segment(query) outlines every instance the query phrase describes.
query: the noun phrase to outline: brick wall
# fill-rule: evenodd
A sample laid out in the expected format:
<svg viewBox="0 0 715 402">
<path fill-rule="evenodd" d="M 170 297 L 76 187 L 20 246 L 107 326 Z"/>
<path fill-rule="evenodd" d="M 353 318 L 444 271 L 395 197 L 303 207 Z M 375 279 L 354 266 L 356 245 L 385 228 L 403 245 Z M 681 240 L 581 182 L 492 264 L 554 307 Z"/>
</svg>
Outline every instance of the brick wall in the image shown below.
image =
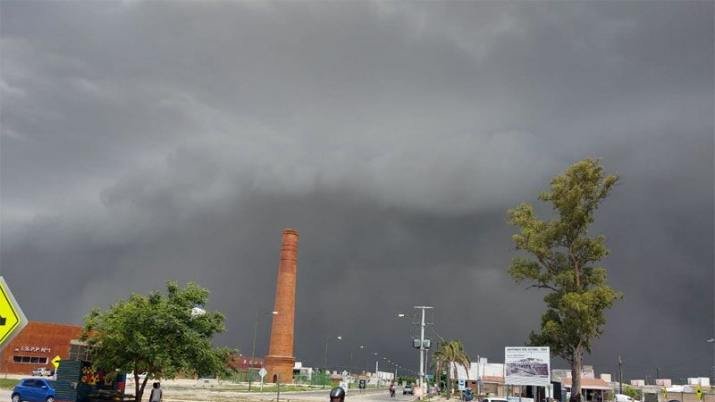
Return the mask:
<svg viewBox="0 0 715 402">
<path fill-rule="evenodd" d="M 70 341 L 81 337 L 82 327 L 74 325 L 30 321 L 26 327 L 2 350 L 0 364 L 0 372 L 19 374 L 31 374 L 34 369 L 42 367 L 54 370 L 51 361 L 55 356 L 59 356 L 63 359 L 69 358 Z"/>
</svg>

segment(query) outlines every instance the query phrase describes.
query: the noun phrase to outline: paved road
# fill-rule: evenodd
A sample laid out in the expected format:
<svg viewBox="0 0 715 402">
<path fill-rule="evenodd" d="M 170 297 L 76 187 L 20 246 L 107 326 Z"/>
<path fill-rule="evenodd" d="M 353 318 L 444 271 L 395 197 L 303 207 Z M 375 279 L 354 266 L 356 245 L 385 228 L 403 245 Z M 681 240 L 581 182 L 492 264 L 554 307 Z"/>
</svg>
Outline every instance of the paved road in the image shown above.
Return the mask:
<svg viewBox="0 0 715 402">
<path fill-rule="evenodd" d="M 385 401 L 400 402 L 411 401 L 415 398 L 411 395 L 404 395 L 404 396 L 400 393 L 396 394 L 395 398 L 390 398 L 388 391 L 384 391 L 380 393 L 370 393 L 362 394 L 351 392 L 346 398 L 346 402 L 361 401 Z"/>
<path fill-rule="evenodd" d="M 412 395 L 402 395 L 400 391 L 394 398 L 390 398 L 388 390 L 374 391 L 366 391 L 361 393 L 356 390 L 351 390 L 346 396 L 346 402 L 365 402 L 369 401 L 402 402 L 411 401 L 415 399 Z M 327 389 L 323 391 L 312 391 L 289 393 L 281 393 L 281 400 L 300 401 L 329 401 L 329 390 Z"/>
</svg>

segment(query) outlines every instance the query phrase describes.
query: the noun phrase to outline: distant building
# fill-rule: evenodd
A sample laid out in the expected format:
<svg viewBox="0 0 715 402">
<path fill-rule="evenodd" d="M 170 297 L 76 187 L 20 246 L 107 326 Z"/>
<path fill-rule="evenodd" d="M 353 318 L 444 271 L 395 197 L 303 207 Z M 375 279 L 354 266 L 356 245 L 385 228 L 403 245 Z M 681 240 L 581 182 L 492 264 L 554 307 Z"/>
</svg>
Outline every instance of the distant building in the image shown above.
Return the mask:
<svg viewBox="0 0 715 402">
<path fill-rule="evenodd" d="M 639 387 L 645 386 L 645 380 L 641 379 L 631 379 L 630 381 L 630 385 L 632 386 Z"/>
<path fill-rule="evenodd" d="M 707 377 L 695 377 L 693 378 L 688 378 L 688 385 L 699 385 L 705 387 L 709 387 L 710 385 L 710 379 Z"/>
<path fill-rule="evenodd" d="M 77 325 L 31 321 L 27 325 L 3 350 L 0 359 L 0 372 L 16 374 L 31 374 L 33 370 L 43 367 L 54 371 L 51 361 L 57 356 L 64 360 L 70 359 L 75 360 L 87 360 L 87 353 L 86 346 L 79 339 L 82 333 L 82 327 Z"/>
<path fill-rule="evenodd" d="M 600 378 L 593 378 L 581 377 L 581 392 L 583 401 L 606 401 L 606 393 L 611 390 L 610 383 Z M 572 385 L 572 378 L 564 378 L 561 382 L 563 389 L 570 393 Z"/>
<path fill-rule="evenodd" d="M 241 354 L 232 354 L 229 358 L 229 366 L 235 370 L 243 371 L 249 369 L 259 369 L 263 367 L 264 363 L 264 359 L 260 357 L 245 356 Z"/>
<path fill-rule="evenodd" d="M 656 385 L 663 387 L 671 387 L 672 385 L 672 380 L 670 379 L 655 379 Z"/>
<path fill-rule="evenodd" d="M 293 371 L 294 378 L 299 379 L 303 381 L 311 381 L 313 373 L 313 368 L 309 367 L 304 367 L 301 362 L 295 362 L 294 366 Z"/>
</svg>

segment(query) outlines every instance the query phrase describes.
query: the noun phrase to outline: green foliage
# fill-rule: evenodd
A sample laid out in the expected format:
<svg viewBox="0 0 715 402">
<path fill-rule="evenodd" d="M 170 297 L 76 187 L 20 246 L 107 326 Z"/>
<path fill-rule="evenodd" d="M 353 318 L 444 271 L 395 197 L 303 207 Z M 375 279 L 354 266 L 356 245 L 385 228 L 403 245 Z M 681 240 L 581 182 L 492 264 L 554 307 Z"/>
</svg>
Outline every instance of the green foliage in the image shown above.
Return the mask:
<svg viewBox="0 0 715 402">
<path fill-rule="evenodd" d="M 556 216 L 550 220 L 542 220 L 536 217 L 533 206 L 525 202 L 508 211 L 508 221 L 519 228 L 519 233 L 512 236 L 516 249 L 530 254 L 531 258 L 515 257 L 508 272 L 516 281 L 530 283 L 532 287 L 549 290 L 544 297 L 547 309 L 541 320 L 541 330 L 530 334 L 529 343 L 533 345 L 548 345 L 553 352 L 571 363 L 573 369 L 577 367 L 580 372 L 582 356 L 584 352 L 590 353 L 592 340 L 601 335 L 605 321 L 604 312 L 623 296 L 607 285 L 606 270 L 597 264 L 608 255 L 604 236 L 590 236 L 588 231 L 599 205 L 608 195 L 619 180 L 615 175 L 605 175 L 599 160 L 587 159 L 573 164 L 562 174 L 552 179 L 549 190 L 538 195 L 541 201 L 550 203 Z"/>
<path fill-rule="evenodd" d="M 625 395 L 629 396 L 634 399 L 638 400 L 642 400 L 642 392 L 641 390 L 631 386 L 625 385 L 623 391 Z"/>
<path fill-rule="evenodd" d="M 150 378 L 172 378 L 178 373 L 203 376 L 225 374 L 228 350 L 213 347 L 211 341 L 213 335 L 224 330 L 224 316 L 217 312 L 207 312 L 201 315 L 192 316 L 192 308 L 207 305 L 209 292 L 192 282 L 181 288 L 174 282 L 167 282 L 167 294 L 156 292 L 145 295 L 134 294 L 126 300 L 121 300 L 106 310 L 94 309 L 85 318 L 83 337 L 91 347 L 93 363 L 96 367 L 111 368 L 134 373 L 136 384 L 135 400 L 140 401 L 147 382 Z M 138 375 L 147 372 L 146 378 L 140 383 Z"/>
<path fill-rule="evenodd" d="M 468 371 L 471 364 L 467 354 L 464 350 L 462 342 L 458 340 L 447 341 L 441 342 L 438 348 L 433 355 L 437 373 L 441 373 L 443 369 L 447 371 L 448 387 L 447 386 L 448 392 L 447 397 L 449 397 L 453 389 L 452 380 L 457 378 L 457 365 L 460 365 Z M 453 370 L 449 370 L 451 366 Z"/>
</svg>

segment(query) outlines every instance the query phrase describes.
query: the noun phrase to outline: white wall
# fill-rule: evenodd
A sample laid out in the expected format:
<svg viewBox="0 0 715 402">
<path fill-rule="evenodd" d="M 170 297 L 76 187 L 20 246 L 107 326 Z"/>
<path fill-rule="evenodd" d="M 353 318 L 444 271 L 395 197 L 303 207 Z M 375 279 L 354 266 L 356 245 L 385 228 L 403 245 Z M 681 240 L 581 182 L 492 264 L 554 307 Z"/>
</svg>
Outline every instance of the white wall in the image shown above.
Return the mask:
<svg viewBox="0 0 715 402">
<path fill-rule="evenodd" d="M 470 367 L 468 371 L 462 366 L 454 364 L 453 367 L 456 365 L 457 369 L 457 379 L 475 381 L 484 376 L 488 376 L 503 377 L 504 373 L 504 363 L 488 363 L 484 357 L 479 363 L 475 362 L 471 363 Z M 454 372 L 450 371 L 450 375 Z"/>
<path fill-rule="evenodd" d="M 689 385 L 693 385 L 710 386 L 710 381 L 708 377 L 697 377 L 693 378 L 688 378 L 688 383 Z"/>
</svg>

